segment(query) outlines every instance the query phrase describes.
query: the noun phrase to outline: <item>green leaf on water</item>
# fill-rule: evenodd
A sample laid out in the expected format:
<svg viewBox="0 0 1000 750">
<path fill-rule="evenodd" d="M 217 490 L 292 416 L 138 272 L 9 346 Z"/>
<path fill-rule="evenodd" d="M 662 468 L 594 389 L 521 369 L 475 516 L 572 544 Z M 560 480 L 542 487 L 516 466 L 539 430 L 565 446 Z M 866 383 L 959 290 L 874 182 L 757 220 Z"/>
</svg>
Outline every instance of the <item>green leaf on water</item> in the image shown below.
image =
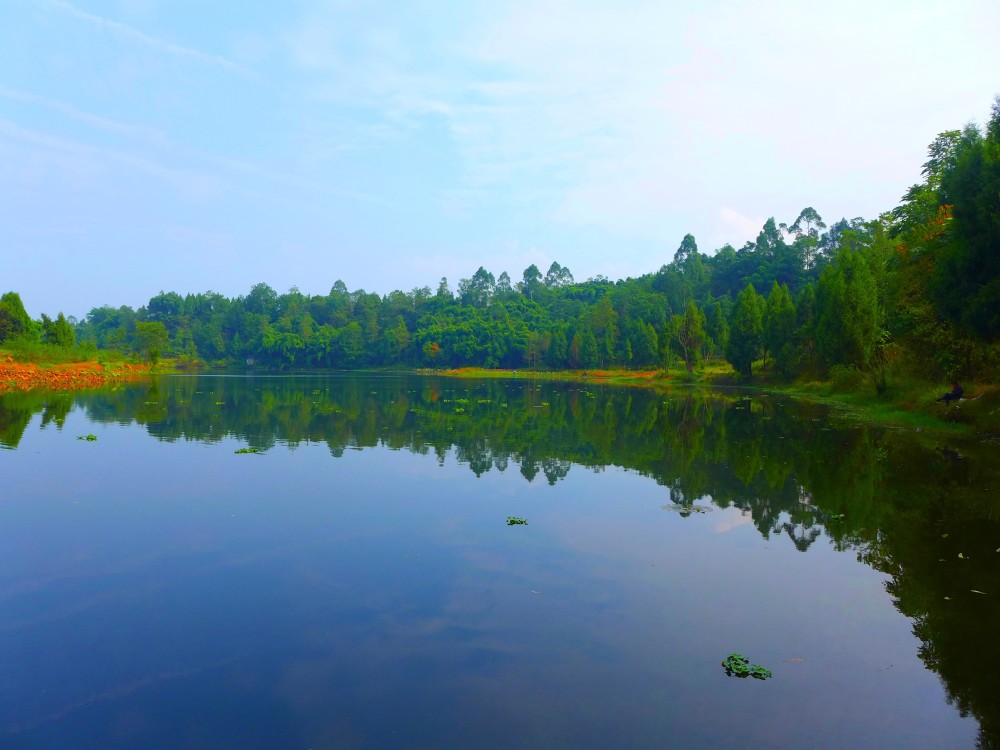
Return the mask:
<svg viewBox="0 0 1000 750">
<path fill-rule="evenodd" d="M 943 597 L 945 598 L 943 599 L 948 600 L 950 601 L 952 598 L 948 596 Z"/>
<path fill-rule="evenodd" d="M 958 557 L 964 559 L 966 559 L 963 553 L 958 553 Z"/>
<path fill-rule="evenodd" d="M 527 520 L 524 518 L 510 516 L 512 517 L 507 517 L 506 521 L 507 525 L 527 525 Z"/>
<path fill-rule="evenodd" d="M 761 680 L 764 680 L 773 676 L 771 671 L 759 665 L 750 665 L 748 658 L 738 653 L 731 653 L 721 664 L 726 672 L 727 676 L 736 676 L 741 678 L 750 677 Z"/>
</svg>

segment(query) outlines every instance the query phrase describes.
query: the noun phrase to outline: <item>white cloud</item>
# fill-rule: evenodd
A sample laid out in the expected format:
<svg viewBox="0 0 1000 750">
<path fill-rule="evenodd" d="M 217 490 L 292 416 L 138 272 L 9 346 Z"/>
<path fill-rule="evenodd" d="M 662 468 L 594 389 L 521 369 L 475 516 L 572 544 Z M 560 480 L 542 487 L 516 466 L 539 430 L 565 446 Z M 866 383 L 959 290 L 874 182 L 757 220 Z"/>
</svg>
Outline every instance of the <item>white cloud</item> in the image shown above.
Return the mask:
<svg viewBox="0 0 1000 750">
<path fill-rule="evenodd" d="M 227 69 L 247 75 L 253 75 L 252 71 L 222 56 L 171 43 L 151 36 L 123 23 L 84 11 L 62 0 L 38 0 L 41 5 L 50 9 L 56 10 L 88 23 L 102 31 L 128 41 L 140 44 L 158 51 Z"/>
<path fill-rule="evenodd" d="M 748 214 L 793 217 L 804 204 L 833 215 L 871 215 L 890 206 L 917 174 L 925 146 L 939 130 L 962 124 L 971 112 L 987 110 L 1000 58 L 985 29 L 1000 27 L 1000 8 L 984 3 L 895 2 L 880 4 L 850 0 L 832 5 L 772 0 L 751 5 L 722 1 L 686 6 L 657 2 L 606 3 L 560 0 L 516 0 L 480 7 L 480 14 L 432 49 L 422 38 L 424 27 L 359 30 L 337 12 L 313 13 L 290 39 L 297 64 L 317 74 L 328 95 L 382 109 L 386 117 L 397 121 L 430 115 L 444 117 L 461 163 L 467 199 L 491 203 L 517 203 L 526 192 L 539 214 L 556 221 L 672 243 L 687 231 L 715 238 L 735 217 L 713 214 L 713 206 L 740 205 Z"/>
<path fill-rule="evenodd" d="M 736 247 L 756 238 L 766 221 L 763 217 L 753 218 L 745 216 L 734 210 L 723 206 L 718 212 L 720 228 L 719 236 L 727 238 L 723 240 L 721 244 L 728 242 Z"/>
</svg>

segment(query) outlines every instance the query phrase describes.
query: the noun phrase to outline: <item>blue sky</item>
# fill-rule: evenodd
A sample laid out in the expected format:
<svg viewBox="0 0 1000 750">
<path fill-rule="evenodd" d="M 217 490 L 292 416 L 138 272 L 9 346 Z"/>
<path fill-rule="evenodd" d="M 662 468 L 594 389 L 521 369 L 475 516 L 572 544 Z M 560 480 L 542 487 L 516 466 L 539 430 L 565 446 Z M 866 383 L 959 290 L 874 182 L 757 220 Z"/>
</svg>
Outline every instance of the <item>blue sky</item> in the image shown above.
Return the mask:
<svg viewBox="0 0 1000 750">
<path fill-rule="evenodd" d="M 326 294 L 336 280 L 380 294 L 470 277 L 480 265 L 518 280 L 524 267 L 561 262 L 578 278 L 637 276 L 670 261 L 684 233 L 693 232 L 703 252 L 752 239 L 768 215 L 790 223 L 804 206 L 813 205 L 827 221 L 887 211 L 919 176 L 927 145 L 938 132 L 985 119 L 1000 87 L 1000 2 L 979 2 L 629 2 L 491 0 L 487 3 L 336 0 L 260 3 L 204 0 L 0 0 L 0 291 L 18 290 L 30 314 L 65 312 L 79 317 L 100 304 L 140 306 L 158 291 L 244 293 L 256 282 Z"/>
</svg>

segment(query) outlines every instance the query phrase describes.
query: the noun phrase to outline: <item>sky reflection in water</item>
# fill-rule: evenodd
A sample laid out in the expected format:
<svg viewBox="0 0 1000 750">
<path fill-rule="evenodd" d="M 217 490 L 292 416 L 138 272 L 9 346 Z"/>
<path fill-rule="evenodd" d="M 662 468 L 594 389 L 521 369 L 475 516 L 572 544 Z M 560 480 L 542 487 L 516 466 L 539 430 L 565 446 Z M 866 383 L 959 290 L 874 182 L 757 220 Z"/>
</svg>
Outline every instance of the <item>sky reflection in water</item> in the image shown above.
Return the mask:
<svg viewBox="0 0 1000 750">
<path fill-rule="evenodd" d="M 0 463 L 4 487 L 0 502 L 0 746 L 13 748 L 688 747 L 968 747 L 997 741 L 996 643 L 1000 535 L 990 499 L 996 464 L 964 447 L 958 461 L 896 434 L 839 425 L 820 409 L 777 400 L 675 390 L 668 395 L 576 384 L 453 380 L 402 377 L 180 378 L 90 394 L 0 396 Z M 718 662 L 738 650 L 775 673 L 767 682 L 727 678 Z M 676 508 L 693 502 L 712 511 L 685 515 Z M 506 527 L 509 514 L 529 518 L 527 527 Z M 234 455 L 244 444 L 261 448 L 263 455 Z"/>
</svg>

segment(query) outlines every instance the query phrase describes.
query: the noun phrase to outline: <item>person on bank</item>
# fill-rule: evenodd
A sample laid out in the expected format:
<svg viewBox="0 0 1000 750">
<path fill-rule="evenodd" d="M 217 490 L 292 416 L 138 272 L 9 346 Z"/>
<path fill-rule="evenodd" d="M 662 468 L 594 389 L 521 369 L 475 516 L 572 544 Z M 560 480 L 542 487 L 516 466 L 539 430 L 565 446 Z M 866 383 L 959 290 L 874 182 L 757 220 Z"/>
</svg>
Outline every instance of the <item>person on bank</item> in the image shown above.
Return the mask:
<svg viewBox="0 0 1000 750">
<path fill-rule="evenodd" d="M 956 382 L 952 380 L 951 384 L 952 390 L 936 399 L 936 401 L 944 401 L 946 405 L 953 401 L 957 401 L 963 398 L 964 392 L 963 388 Z"/>
</svg>

